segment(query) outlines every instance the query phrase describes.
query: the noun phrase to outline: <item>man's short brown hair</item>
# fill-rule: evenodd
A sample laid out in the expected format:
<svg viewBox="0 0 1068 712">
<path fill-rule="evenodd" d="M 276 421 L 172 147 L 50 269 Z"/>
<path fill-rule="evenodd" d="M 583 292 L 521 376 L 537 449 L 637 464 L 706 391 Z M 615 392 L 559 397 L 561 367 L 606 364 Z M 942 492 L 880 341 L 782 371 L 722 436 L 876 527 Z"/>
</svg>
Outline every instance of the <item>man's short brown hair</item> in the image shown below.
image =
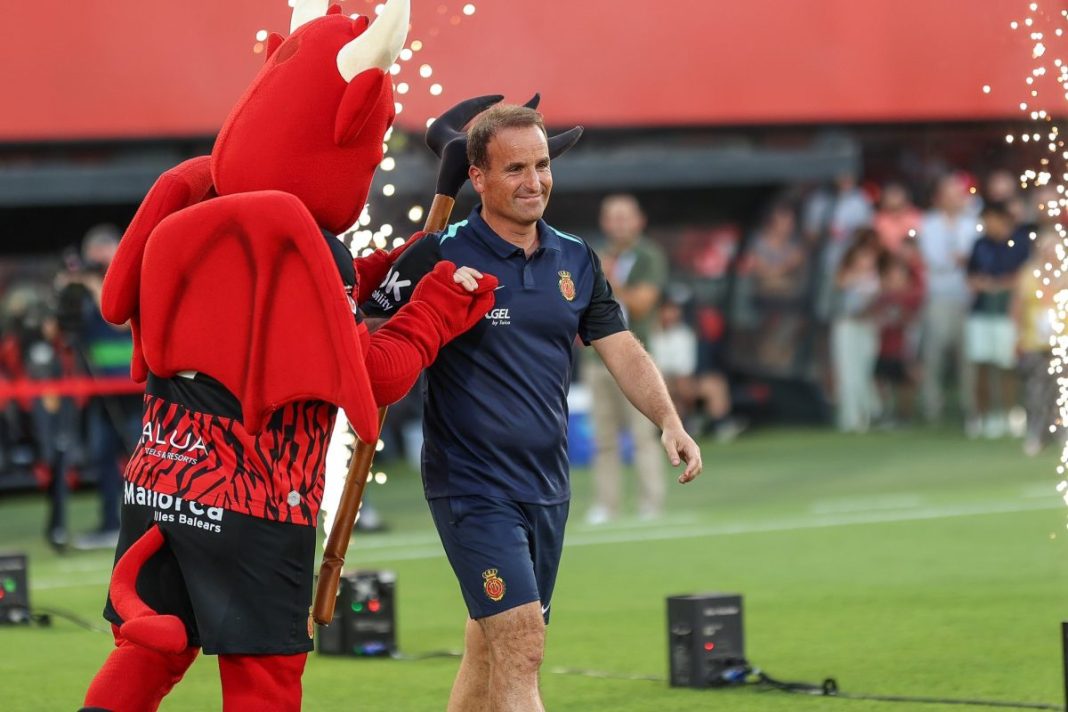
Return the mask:
<svg viewBox="0 0 1068 712">
<path fill-rule="evenodd" d="M 488 167 L 488 144 L 495 135 L 503 129 L 536 126 L 547 136 L 542 116 L 535 110 L 524 106 L 507 104 L 498 104 L 485 111 L 474 120 L 467 132 L 467 156 L 470 164 L 483 168 Z"/>
</svg>

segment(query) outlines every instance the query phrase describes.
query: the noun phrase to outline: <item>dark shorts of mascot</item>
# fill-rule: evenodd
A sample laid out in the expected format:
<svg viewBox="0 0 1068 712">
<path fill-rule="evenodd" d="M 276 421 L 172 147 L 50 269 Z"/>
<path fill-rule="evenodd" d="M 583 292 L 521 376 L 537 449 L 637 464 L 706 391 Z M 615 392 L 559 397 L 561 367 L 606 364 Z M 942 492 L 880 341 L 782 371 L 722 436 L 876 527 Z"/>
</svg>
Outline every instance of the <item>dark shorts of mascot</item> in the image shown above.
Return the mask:
<svg viewBox="0 0 1068 712">
<path fill-rule="evenodd" d="M 269 521 L 225 510 L 197 506 L 186 501 L 174 499 L 166 509 L 128 503 L 124 504 L 116 560 L 155 523 L 162 530 L 166 543 L 145 565 L 137 578 L 137 592 L 147 604 L 161 614 L 175 615 L 184 623 L 190 646 L 202 647 L 205 654 L 287 655 L 307 652 L 312 649 L 309 609 L 311 602 L 316 531 L 314 527 Z M 103 617 L 117 625 L 124 623 L 108 599 Z"/>
<path fill-rule="evenodd" d="M 552 596 L 561 556 L 569 503 L 540 505 L 482 496 L 454 496 L 428 500 L 432 516 L 448 558 L 458 580 L 470 617 L 476 619 L 488 617 L 531 602 L 540 602 L 544 621 L 548 624 Z"/>
</svg>

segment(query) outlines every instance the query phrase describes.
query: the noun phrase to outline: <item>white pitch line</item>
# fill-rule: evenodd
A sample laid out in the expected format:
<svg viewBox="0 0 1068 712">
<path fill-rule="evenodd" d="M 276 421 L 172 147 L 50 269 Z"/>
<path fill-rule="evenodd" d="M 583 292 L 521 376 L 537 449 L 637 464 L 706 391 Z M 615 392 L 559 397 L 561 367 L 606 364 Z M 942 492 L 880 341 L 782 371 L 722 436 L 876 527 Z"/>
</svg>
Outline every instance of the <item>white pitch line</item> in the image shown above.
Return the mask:
<svg viewBox="0 0 1068 712">
<path fill-rule="evenodd" d="M 797 518 L 770 522 L 717 525 L 688 529 L 678 529 L 643 532 L 628 538 L 608 536 L 579 536 L 568 539 L 565 545 L 576 546 L 638 542 L 656 540 L 697 538 L 808 530 L 846 526 L 867 525 L 963 517 L 1061 509 L 1065 506 L 1053 497 L 1050 502 L 982 503 L 927 508 L 910 511 L 843 513 L 821 517 Z"/>
<path fill-rule="evenodd" d="M 591 525 L 586 523 L 579 517 L 574 517 L 573 523 L 569 522 L 570 531 L 604 531 L 660 528 L 666 526 L 676 526 L 680 524 L 695 524 L 699 522 L 699 517 L 694 513 L 684 513 L 664 515 L 658 518 L 650 519 L 642 519 L 635 517 L 625 517 L 602 524 Z"/>
<path fill-rule="evenodd" d="M 1056 491 L 1056 483 L 1049 483 L 1047 484 L 1029 486 L 1022 491 L 1021 497 L 1031 499 L 1035 499 L 1051 497 L 1060 499 L 1060 495 Z"/>
<path fill-rule="evenodd" d="M 1043 502 L 1033 501 L 1028 502 L 984 503 L 931 507 L 909 511 L 840 513 L 836 515 L 789 519 L 766 522 L 711 525 L 681 528 L 674 526 L 658 530 L 647 529 L 627 532 L 582 531 L 570 533 L 565 539 L 565 547 L 577 547 L 640 542 L 810 530 L 815 529 L 891 523 L 1062 509 L 1064 505 L 1055 498 Z M 431 559 L 445 556 L 439 547 L 429 547 L 389 552 L 372 552 L 367 556 L 355 553 L 361 565 L 366 562 L 381 563 L 395 561 Z"/>
<path fill-rule="evenodd" d="M 68 578 L 58 579 L 46 579 L 38 580 L 31 578 L 30 587 L 31 591 L 77 588 L 89 586 L 103 586 L 107 585 L 110 579 L 110 575 L 105 575 L 101 576 L 86 577 L 73 581 Z"/>
<path fill-rule="evenodd" d="M 353 546 L 371 550 L 409 547 L 414 546 L 424 546 L 430 544 L 441 544 L 438 535 L 432 529 L 431 531 L 398 535 L 399 534 L 382 534 L 366 535 L 356 532 L 353 539 Z"/>
<path fill-rule="evenodd" d="M 988 502 L 917 509 L 912 511 L 868 511 L 761 522 L 679 527 L 673 522 L 662 529 L 645 528 L 634 530 L 605 531 L 589 530 L 570 533 L 564 542 L 567 547 L 579 547 L 615 544 L 810 530 L 848 526 L 881 524 L 1064 509 L 1064 505 L 1054 496 L 1045 501 L 1026 501 L 995 503 Z M 358 545 L 348 557 L 351 564 L 362 566 L 368 563 L 386 563 L 399 561 L 432 559 L 445 557 L 434 535 L 421 538 L 434 542 L 434 546 L 395 547 Z M 32 588 L 40 590 L 71 588 L 89 585 L 102 585 L 108 583 L 107 575 L 96 578 L 84 578 L 74 582 L 67 579 L 45 579 L 32 581 Z"/>
<path fill-rule="evenodd" d="M 910 494 L 899 494 L 868 497 L 860 497 L 838 498 L 816 501 L 810 506 L 809 511 L 815 514 L 829 514 L 887 510 L 904 510 L 915 509 L 926 503 L 920 495 Z"/>
<path fill-rule="evenodd" d="M 113 562 L 113 553 L 106 558 L 101 557 L 85 558 L 72 558 L 66 557 L 39 565 L 41 569 L 47 569 L 48 573 L 67 573 L 94 572 L 106 568 L 111 569 Z"/>
</svg>

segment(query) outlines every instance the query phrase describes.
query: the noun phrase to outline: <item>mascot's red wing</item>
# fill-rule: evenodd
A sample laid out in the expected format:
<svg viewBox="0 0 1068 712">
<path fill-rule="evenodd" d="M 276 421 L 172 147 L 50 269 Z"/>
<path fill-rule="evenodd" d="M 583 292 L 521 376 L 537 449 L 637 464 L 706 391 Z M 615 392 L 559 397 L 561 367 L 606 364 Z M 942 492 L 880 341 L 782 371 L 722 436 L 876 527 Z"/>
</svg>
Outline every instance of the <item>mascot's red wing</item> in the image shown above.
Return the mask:
<svg viewBox="0 0 1068 712">
<path fill-rule="evenodd" d="M 143 382 L 148 374 L 140 346 L 139 294 L 141 283 L 141 270 L 145 247 L 152 231 L 167 216 L 202 200 L 212 192 L 212 181 L 209 155 L 188 160 L 163 173 L 157 180 L 142 203 L 126 231 L 104 281 L 101 306 L 103 317 L 113 324 L 120 325 L 129 321 L 132 331 L 134 351 L 131 364 L 131 374 L 134 381 Z"/>
<path fill-rule="evenodd" d="M 167 217 L 153 232 L 145 248 L 140 298 L 142 348 L 149 370 L 163 377 L 172 377 L 180 371 L 195 370 L 217 378 L 242 404 L 245 430 L 254 434 L 261 430 L 274 410 L 287 402 L 318 399 L 344 407 L 359 438 L 374 443 L 378 436 L 377 411 L 362 356 L 367 327 L 355 325 L 349 299 L 322 233 L 303 204 L 293 195 L 277 191 L 259 191 L 215 198 Z"/>
</svg>

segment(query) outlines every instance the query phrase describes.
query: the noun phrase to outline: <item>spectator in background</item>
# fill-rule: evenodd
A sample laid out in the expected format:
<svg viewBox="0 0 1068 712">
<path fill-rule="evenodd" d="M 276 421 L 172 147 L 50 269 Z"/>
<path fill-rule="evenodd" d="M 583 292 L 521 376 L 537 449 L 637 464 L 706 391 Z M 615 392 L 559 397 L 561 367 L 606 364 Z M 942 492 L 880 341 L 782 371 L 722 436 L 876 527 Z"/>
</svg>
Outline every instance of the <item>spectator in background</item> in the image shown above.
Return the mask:
<svg viewBox="0 0 1068 712">
<path fill-rule="evenodd" d="M 1026 418 L 1024 452 L 1030 456 L 1037 455 L 1052 438 L 1048 428 L 1057 420 L 1058 377 L 1049 372 L 1052 349 L 1050 340 L 1054 333 L 1052 311 L 1055 307 L 1054 295 L 1060 290 L 1068 288 L 1068 277 L 1057 279 L 1045 272 L 1044 264 L 1058 265 L 1060 261 L 1056 253 L 1056 246 L 1061 238 L 1055 230 L 1046 227 L 1039 235 L 1029 260 L 1021 268 L 1014 292 L 1011 311 L 1017 334 L 1017 354 Z M 1052 281 L 1049 285 L 1042 283 L 1047 276 Z"/>
<path fill-rule="evenodd" d="M 133 342 L 128 328 L 111 326 L 100 314 L 100 296 L 104 275 L 118 248 L 120 233 L 114 225 L 102 224 L 89 229 L 82 242 L 82 264 L 72 268 L 58 278 L 61 319 L 79 367 L 90 377 L 129 376 Z M 106 394 L 93 397 L 86 408 L 88 465 L 95 472 L 101 507 L 100 521 L 95 531 L 75 539 L 73 546 L 79 549 L 111 549 L 117 545 L 121 500 L 122 460 L 130 454 L 140 435 L 142 400 L 140 396 Z"/>
<path fill-rule="evenodd" d="M 754 238 L 749 253 L 749 264 L 757 300 L 777 304 L 783 301 L 796 299 L 801 289 L 805 256 L 796 236 L 796 219 L 793 207 L 788 203 L 780 202 L 773 205 L 761 229 Z"/>
<path fill-rule="evenodd" d="M 837 176 L 831 189 L 817 191 L 807 200 L 803 210 L 803 231 L 806 238 L 813 245 L 823 245 L 820 271 L 817 283 L 815 310 L 818 318 L 825 322 L 831 315 L 833 294 L 835 290 L 835 276 L 842 257 L 857 230 L 872 225 L 873 210 L 870 198 L 859 186 L 857 172 L 845 171 Z"/>
<path fill-rule="evenodd" d="M 1015 369 L 1016 332 L 1010 313 L 1010 301 L 1022 263 L 1018 253 L 1008 244 L 1016 226 L 1014 213 L 1006 203 L 990 202 L 984 205 L 981 215 L 983 234 L 975 243 L 967 267 L 968 285 L 973 295 L 971 310 L 966 323 L 965 349 L 968 360 L 976 367 L 975 392 L 976 414 L 967 424 L 968 436 L 1003 437 L 1008 431 L 1007 410 L 1015 405 L 1016 385 Z M 1000 384 L 1000 398 L 995 406 L 995 388 Z"/>
<path fill-rule="evenodd" d="M 844 254 L 836 274 L 837 300 L 831 335 L 832 358 L 838 407 L 838 428 L 845 432 L 866 432 L 880 410 L 874 384 L 874 373 L 879 347 L 879 331 L 873 316 L 873 308 L 880 289 L 878 266 L 879 251 L 877 234 L 872 229 L 862 229 Z"/>
<path fill-rule="evenodd" d="M 752 238 L 747 255 L 747 269 L 753 283 L 753 303 L 760 315 L 760 331 L 757 344 L 757 359 L 764 369 L 774 373 L 788 374 L 794 366 L 797 348 L 800 342 L 802 295 L 806 257 L 797 235 L 796 217 L 793 205 L 780 200 L 772 205 L 758 232 Z"/>
<path fill-rule="evenodd" d="M 987 175 L 982 197 L 984 202 L 994 202 L 1004 204 L 1013 217 L 1014 221 L 1018 224 L 1026 222 L 1026 207 L 1020 189 L 1019 179 L 1007 170 L 999 169 L 993 171 Z"/>
<path fill-rule="evenodd" d="M 881 192 L 878 209 L 873 220 L 873 226 L 878 234 L 883 249 L 892 253 L 897 253 L 908 238 L 915 237 L 919 230 L 923 214 L 916 208 L 906 187 L 900 183 L 890 182 L 885 185 Z"/>
<path fill-rule="evenodd" d="M 593 467 L 594 481 L 594 502 L 587 515 L 587 523 L 598 524 L 608 522 L 620 514 L 622 465 L 620 433 L 626 427 L 634 444 L 634 462 L 639 484 L 638 513 L 641 518 L 655 518 L 662 513 L 665 489 L 662 449 L 656 427 L 626 399 L 600 358 L 588 358 L 583 365 L 583 373 L 591 395 L 591 416 L 594 428 L 596 448 Z M 636 198 L 631 195 L 619 194 L 606 197 L 601 204 L 600 225 L 606 240 L 599 253 L 604 271 L 616 299 L 622 307 L 628 327 L 640 342 L 647 343 L 656 320 L 656 308 L 667 278 L 667 259 L 662 250 L 643 235 L 646 225 L 646 218 Z"/>
<path fill-rule="evenodd" d="M 725 321 L 722 311 L 710 304 L 703 304 L 697 308 L 697 394 L 702 404 L 704 421 L 700 429 L 703 434 L 712 433 L 720 443 L 734 440 L 746 427 L 747 423 L 731 415 L 732 401 L 729 382 L 726 371 L 724 342 L 725 332 Z"/>
<path fill-rule="evenodd" d="M 1032 244 L 1042 232 L 1055 230 L 1062 218 L 1062 199 L 1054 186 L 1049 184 L 1032 189 L 1021 198 L 1023 217 L 1010 239 L 1010 245 L 1021 260 L 1026 261 L 1030 255 Z"/>
<path fill-rule="evenodd" d="M 858 174 L 853 171 L 844 171 L 837 176 L 831 189 L 818 191 L 810 196 L 804 207 L 803 222 L 803 229 L 807 238 L 817 240 L 825 234 L 830 243 L 839 245 L 838 254 L 842 255 L 848 247 L 853 236 L 858 228 L 870 226 L 873 219 L 873 210 L 870 198 L 858 185 Z"/>
<path fill-rule="evenodd" d="M 1060 195 L 1053 185 L 1048 184 L 1037 188 L 1029 194 L 1033 214 L 1029 224 L 1036 230 L 1052 230 L 1057 225 L 1062 223 L 1063 207 L 1066 203 L 1066 199 Z"/>
<path fill-rule="evenodd" d="M 669 287 L 659 307 L 657 328 L 651 333 L 649 345 L 650 354 L 661 372 L 669 392 L 684 423 L 693 415 L 696 398 L 695 376 L 697 361 L 697 338 L 695 332 L 684 320 L 684 308 L 688 295 L 679 289 L 673 290 Z"/>
<path fill-rule="evenodd" d="M 965 268 L 974 243 L 978 236 L 975 214 L 970 210 L 971 199 L 964 174 L 954 173 L 942 177 L 936 184 L 932 209 L 924 215 L 917 240 L 925 271 L 927 291 L 922 318 L 921 358 L 923 375 L 921 389 L 925 415 L 930 423 L 942 418 L 945 402 L 945 388 L 948 362 L 954 362 L 962 409 L 966 419 L 973 414 L 973 372 L 964 356 L 964 326 L 969 300 Z"/>
<path fill-rule="evenodd" d="M 53 381 L 72 375 L 72 360 L 60 334 L 50 298 L 39 289 L 27 286 L 13 288 L 6 296 L 2 363 L 4 375 L 14 380 Z M 36 470 L 48 484 L 49 512 L 45 529 L 46 539 L 55 550 L 64 550 L 69 543 L 67 470 L 71 467 L 76 448 L 78 424 L 77 408 L 72 397 L 53 392 L 43 394 L 31 401 L 29 411 L 36 452 Z"/>
<path fill-rule="evenodd" d="M 875 377 L 881 403 L 882 425 L 891 427 L 901 420 L 911 418 L 914 392 L 910 347 L 910 331 L 922 305 L 923 297 L 922 276 L 916 272 L 902 254 L 884 250 L 879 258 L 879 293 L 872 310 L 874 318 L 879 328 L 879 350 L 875 370 Z"/>
</svg>

